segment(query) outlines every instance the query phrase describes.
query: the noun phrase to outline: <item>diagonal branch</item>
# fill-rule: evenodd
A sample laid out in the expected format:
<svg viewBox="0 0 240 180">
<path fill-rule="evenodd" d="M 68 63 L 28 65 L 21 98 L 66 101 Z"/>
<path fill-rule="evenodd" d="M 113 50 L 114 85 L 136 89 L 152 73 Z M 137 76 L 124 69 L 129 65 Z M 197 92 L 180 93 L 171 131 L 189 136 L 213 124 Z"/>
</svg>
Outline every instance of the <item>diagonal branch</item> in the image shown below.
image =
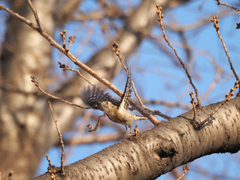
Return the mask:
<svg viewBox="0 0 240 180">
<path fill-rule="evenodd" d="M 54 99 L 60 100 L 65 103 L 70 105 L 75 106 L 79 108 L 86 109 L 91 109 L 91 107 L 85 107 L 78 105 L 74 103 L 72 103 L 59 97 L 54 96 L 46 92 L 40 87 L 38 82 L 35 76 L 31 76 L 31 80 L 40 91 L 44 94 L 45 94 L 50 97 Z"/>
</svg>

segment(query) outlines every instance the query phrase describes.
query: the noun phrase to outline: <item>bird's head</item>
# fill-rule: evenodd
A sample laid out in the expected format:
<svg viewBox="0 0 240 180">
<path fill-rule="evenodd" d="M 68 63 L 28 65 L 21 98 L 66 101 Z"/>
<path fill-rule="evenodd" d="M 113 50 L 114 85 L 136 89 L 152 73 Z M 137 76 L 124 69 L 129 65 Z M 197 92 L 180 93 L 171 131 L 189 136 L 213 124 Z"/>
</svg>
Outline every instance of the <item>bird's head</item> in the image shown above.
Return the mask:
<svg viewBox="0 0 240 180">
<path fill-rule="evenodd" d="M 117 109 L 117 107 L 110 102 L 109 101 L 105 101 L 101 103 L 101 106 L 104 112 L 108 112 L 113 111 Z"/>
</svg>

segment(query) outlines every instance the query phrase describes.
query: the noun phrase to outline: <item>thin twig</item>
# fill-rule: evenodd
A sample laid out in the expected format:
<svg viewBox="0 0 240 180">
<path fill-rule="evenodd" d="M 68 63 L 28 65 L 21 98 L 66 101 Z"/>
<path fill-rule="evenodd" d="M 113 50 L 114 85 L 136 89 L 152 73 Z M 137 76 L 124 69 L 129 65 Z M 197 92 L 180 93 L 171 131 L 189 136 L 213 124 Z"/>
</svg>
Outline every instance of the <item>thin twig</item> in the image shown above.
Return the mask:
<svg viewBox="0 0 240 180">
<path fill-rule="evenodd" d="M 68 48 L 66 48 L 65 35 L 66 37 L 66 30 L 62 30 L 60 33 L 60 35 L 62 38 L 63 45 L 62 46 L 65 50 L 67 54 L 70 50 L 70 48 L 75 41 L 76 37 L 77 36 L 70 36 L 68 41 L 69 43 Z"/>
<path fill-rule="evenodd" d="M 60 68 L 64 71 L 68 70 L 73 71 L 78 73 L 80 77 L 81 77 L 85 80 L 90 84 L 93 85 L 88 79 L 81 74 L 79 70 L 77 70 L 70 68 L 66 65 L 61 63 L 61 62 L 58 61 L 59 65 Z"/>
<path fill-rule="evenodd" d="M 211 20 L 210 18 L 211 22 L 215 23 L 213 25 L 216 30 L 217 33 L 219 38 L 221 41 L 226 54 L 228 58 L 228 61 L 230 65 L 230 67 L 237 81 L 239 81 L 239 79 L 237 73 L 236 73 L 231 61 L 231 59 L 226 47 L 226 46 L 222 37 L 221 37 L 219 29 L 220 29 L 219 25 L 218 24 L 219 20 L 217 14 L 215 17 L 214 15 L 212 19 Z"/>
<path fill-rule="evenodd" d="M 193 88 L 196 94 L 197 100 L 199 107 L 201 107 L 201 104 L 197 89 L 196 88 L 192 81 L 192 79 L 185 66 L 178 54 L 176 50 L 170 43 L 168 40 L 164 31 L 164 29 L 162 21 L 163 17 L 164 17 L 162 13 L 162 7 L 159 7 L 159 5 L 156 5 L 157 9 L 157 13 L 159 17 L 158 20 L 160 22 L 160 26 L 162 30 L 163 36 L 168 45 L 172 48 L 179 61 L 186 73 L 191 85 L 192 85 Z"/>
<path fill-rule="evenodd" d="M 48 101 L 49 106 L 51 111 L 52 117 L 55 123 L 58 134 L 61 144 L 62 151 L 61 160 L 61 171 L 63 175 L 64 173 L 64 166 L 63 162 L 64 164 L 64 158 L 63 160 L 64 155 L 64 151 L 65 151 L 64 145 L 62 137 L 62 135 L 59 128 L 58 129 L 57 121 L 54 117 L 53 110 L 51 104 L 51 103 L 52 102 Z"/>
<path fill-rule="evenodd" d="M 49 167 L 53 167 L 52 166 L 49 156 L 45 153 L 46 158 L 49 164 Z"/>
<path fill-rule="evenodd" d="M 70 105 L 75 106 L 79 108 L 86 109 L 91 109 L 91 107 L 85 107 L 78 105 L 74 103 L 72 103 L 59 97 L 54 96 L 46 92 L 42 89 L 41 88 L 39 85 L 39 84 L 35 76 L 31 76 L 31 80 L 40 91 L 50 97 L 56 99 L 60 100 L 65 103 Z"/>
<path fill-rule="evenodd" d="M 162 113 L 158 110 L 151 110 L 154 115 L 157 115 L 164 118 L 168 120 L 171 120 L 173 118 L 169 116 Z M 148 110 L 149 110 L 149 109 L 148 108 Z M 161 120 L 161 122 L 162 122 L 162 121 Z"/>
<path fill-rule="evenodd" d="M 86 113 L 84 113 L 83 120 L 82 120 L 80 125 L 79 126 L 75 135 L 71 139 L 84 139 L 85 141 L 85 137 L 82 137 L 83 134 L 86 128 L 86 125 L 87 123 L 90 119 L 92 117 L 93 109 L 91 110 Z M 63 164 L 67 165 L 70 157 L 71 157 L 72 153 L 74 150 L 77 144 L 76 143 L 72 143 L 71 145 L 71 141 L 70 139 L 70 143 L 66 142 L 67 141 L 69 141 L 69 139 L 65 141 L 64 141 L 65 145 L 69 145 L 67 152 L 66 151 L 64 161 L 65 163 Z"/>
<path fill-rule="evenodd" d="M 221 5 L 229 7 L 232 9 L 237 10 L 235 11 L 240 11 L 240 9 L 234 7 L 226 3 L 223 3 L 219 1 L 221 0 L 216 0 L 218 3 L 218 5 Z"/>
<path fill-rule="evenodd" d="M 224 101 L 221 102 L 218 107 L 214 109 L 212 113 L 209 114 L 209 115 L 205 120 L 200 123 L 199 123 L 195 121 L 196 123 L 193 124 L 195 129 L 200 129 L 209 119 L 210 118 L 217 112 L 219 108 L 223 106 L 225 102 L 229 101 L 230 99 L 234 94 L 234 91 L 239 87 L 238 83 L 239 85 L 239 81 L 236 81 L 234 87 L 230 89 L 230 93 L 229 94 L 227 93 L 225 97 Z"/>
<path fill-rule="evenodd" d="M 137 98 L 142 107 L 146 107 L 145 106 L 142 102 L 141 99 L 138 94 L 136 90 L 134 82 L 132 80 L 132 85 L 135 95 Z"/>
<path fill-rule="evenodd" d="M 28 3 L 34 15 L 36 21 L 40 30 L 40 31 L 44 31 L 44 29 L 43 29 L 41 24 L 40 21 L 39 17 L 38 16 L 37 12 L 34 7 L 32 3 L 31 4 L 31 0 L 27 0 Z"/>
<path fill-rule="evenodd" d="M 181 180 L 186 174 L 187 171 L 191 169 L 188 167 L 188 166 L 187 164 L 184 168 L 183 166 L 184 173 L 176 180 Z"/>
<path fill-rule="evenodd" d="M 70 48 L 75 41 L 76 37 L 77 36 L 70 36 L 68 41 L 69 43 L 68 48 L 66 50 L 67 52 L 70 51 Z"/>
<path fill-rule="evenodd" d="M 125 65 L 120 55 L 120 50 L 118 45 L 115 41 L 112 43 L 113 49 L 113 50 L 118 58 L 119 58 L 120 61 L 127 74 L 128 74 L 128 70 Z"/>
<path fill-rule="evenodd" d="M 8 175 L 5 179 L 6 180 L 11 179 L 9 178 L 13 175 L 13 171 L 10 171 Z M 1 175 L 1 174 L 0 173 L 0 175 Z M 1 178 L 1 177 L 0 176 L 0 178 Z"/>
<path fill-rule="evenodd" d="M 128 70 L 125 65 L 120 55 L 120 49 L 117 43 L 115 41 L 112 43 L 113 49 L 113 50 L 118 58 L 119 58 L 120 61 L 127 74 L 128 74 Z M 133 81 L 131 81 L 133 86 L 133 88 L 135 95 L 140 103 L 142 107 L 145 107 L 142 102 L 138 94 L 137 93 L 136 88 L 135 90 L 135 85 Z"/>
<path fill-rule="evenodd" d="M 66 44 L 65 40 L 66 30 L 61 30 L 60 35 L 61 35 L 63 44 L 62 45 L 63 49 L 66 51 Z"/>
<path fill-rule="evenodd" d="M 143 100 L 143 103 L 146 104 L 157 104 L 166 106 L 171 107 L 178 107 L 184 109 L 191 109 L 192 106 L 187 104 L 184 104 L 176 102 L 170 102 L 159 100 Z"/>
<path fill-rule="evenodd" d="M 196 101 L 194 101 L 193 93 L 192 90 L 189 94 L 191 98 L 191 103 L 193 107 L 194 111 L 194 116 L 193 121 L 196 121 L 196 112 L 197 114 L 196 110 L 196 108 L 195 104 L 196 106 Z"/>
<path fill-rule="evenodd" d="M 56 170 L 55 170 L 53 165 L 51 163 L 49 156 L 45 153 L 46 158 L 49 163 L 48 172 L 50 174 L 51 180 L 55 180 L 55 178 Z"/>
<path fill-rule="evenodd" d="M 73 71 L 78 73 L 80 77 L 81 77 L 85 80 L 91 85 L 93 85 L 90 81 L 81 74 L 79 70 L 76 70 L 71 68 L 67 68 L 67 70 Z"/>
</svg>

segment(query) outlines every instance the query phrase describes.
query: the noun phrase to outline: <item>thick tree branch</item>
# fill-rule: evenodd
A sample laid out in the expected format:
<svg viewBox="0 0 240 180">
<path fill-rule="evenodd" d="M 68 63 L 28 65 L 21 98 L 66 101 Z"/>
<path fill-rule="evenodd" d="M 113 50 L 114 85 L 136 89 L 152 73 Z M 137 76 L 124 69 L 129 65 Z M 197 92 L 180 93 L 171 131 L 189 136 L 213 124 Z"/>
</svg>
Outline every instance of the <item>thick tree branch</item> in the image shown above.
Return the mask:
<svg viewBox="0 0 240 180">
<path fill-rule="evenodd" d="M 225 103 L 224 108 L 220 108 L 214 116 L 201 130 L 197 131 L 194 129 L 190 122 L 192 119 L 192 110 L 158 126 L 149 131 L 138 134 L 137 138 L 132 140 L 133 141 L 127 139 L 121 142 L 107 148 L 95 154 L 68 166 L 65 167 L 67 176 L 70 175 L 73 180 L 85 177 L 86 178 L 92 178 L 96 180 L 104 178 L 105 179 L 144 179 L 154 179 L 164 174 L 181 165 L 185 164 L 203 156 L 215 153 L 223 153 L 227 152 L 234 153 L 240 149 L 240 121 L 236 121 L 240 116 L 240 97 L 237 97 Z M 197 120 L 202 121 L 206 118 L 209 113 L 219 105 L 219 102 L 205 107 L 198 113 Z M 34 179 L 35 180 L 48 177 L 46 173 Z M 60 175 L 56 174 L 56 178 L 63 179 Z"/>
</svg>

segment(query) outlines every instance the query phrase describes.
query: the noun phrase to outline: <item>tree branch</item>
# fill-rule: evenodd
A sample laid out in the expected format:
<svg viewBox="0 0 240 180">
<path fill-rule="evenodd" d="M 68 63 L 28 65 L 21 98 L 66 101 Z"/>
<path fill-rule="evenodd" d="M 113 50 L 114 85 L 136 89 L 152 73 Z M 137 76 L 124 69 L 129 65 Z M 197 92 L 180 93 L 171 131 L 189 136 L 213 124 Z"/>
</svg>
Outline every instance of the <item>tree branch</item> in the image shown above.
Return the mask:
<svg viewBox="0 0 240 180">
<path fill-rule="evenodd" d="M 190 123 L 192 119 L 192 110 L 166 122 L 160 126 L 155 127 L 151 130 L 138 134 L 137 138 L 132 140 L 127 139 L 121 142 L 107 148 L 91 156 L 65 167 L 66 174 L 71 175 L 72 179 L 87 178 L 100 179 L 104 178 L 119 179 L 137 179 L 141 180 L 150 179 L 154 179 L 166 173 L 179 166 L 192 161 L 200 157 L 214 153 L 223 153 L 227 152 L 234 153 L 240 149 L 240 136 L 239 132 L 240 126 L 240 121 L 235 121 L 239 118 L 240 97 L 236 97 L 227 102 L 228 105 L 224 108 L 220 108 L 215 115 L 213 120 L 203 126 L 202 130 L 196 131 Z M 198 111 L 198 117 L 200 121 L 203 121 L 210 112 L 221 103 L 215 103 L 217 104 L 202 107 L 202 111 Z M 34 178 L 35 180 L 47 178 L 47 174 L 42 175 Z M 56 173 L 56 177 L 61 179 L 60 173 Z"/>
</svg>

